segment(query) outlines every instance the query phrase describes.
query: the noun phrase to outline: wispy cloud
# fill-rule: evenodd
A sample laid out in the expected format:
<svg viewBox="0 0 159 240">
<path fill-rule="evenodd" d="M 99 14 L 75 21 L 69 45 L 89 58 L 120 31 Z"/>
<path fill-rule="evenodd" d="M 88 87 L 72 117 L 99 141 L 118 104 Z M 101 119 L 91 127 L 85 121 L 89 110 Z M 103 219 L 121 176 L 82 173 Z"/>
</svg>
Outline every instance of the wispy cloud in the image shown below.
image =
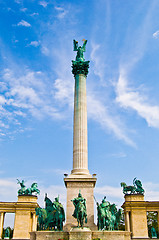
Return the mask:
<svg viewBox="0 0 159 240">
<path fill-rule="evenodd" d="M 49 2 L 44 1 L 40 1 L 39 4 L 40 5 L 44 7 L 45 9 L 47 7 L 48 3 Z"/>
<path fill-rule="evenodd" d="M 8 129 L 10 125 L 20 125 L 22 119 L 20 119 L 21 117 L 25 118 L 31 116 L 38 119 L 42 119 L 48 116 L 54 119 L 55 118 L 61 119 L 62 116 L 53 104 L 51 96 L 52 94 L 51 90 L 54 87 L 48 86 L 48 81 L 46 75 L 41 72 L 32 71 L 24 67 L 20 68 L 14 65 L 16 67 L 13 69 L 4 69 L 2 76 L 3 84 L 1 84 L 2 88 L 1 87 L 0 102 L 0 129 L 4 128 L 3 133 L 5 133 L 5 129 Z"/>
<path fill-rule="evenodd" d="M 32 16 L 30 17 L 37 16 L 39 15 L 39 13 L 35 12 L 29 15 Z"/>
<path fill-rule="evenodd" d="M 62 7 L 59 7 L 55 6 L 55 11 L 56 9 L 58 13 L 57 18 L 62 19 L 65 17 L 68 12 L 67 10 Z"/>
<path fill-rule="evenodd" d="M 40 44 L 40 42 L 38 41 L 31 41 L 29 44 L 29 46 L 38 47 Z"/>
<path fill-rule="evenodd" d="M 95 96 L 93 96 L 93 94 L 87 96 L 88 102 L 88 117 L 91 118 L 97 122 L 105 129 L 108 131 L 113 132 L 116 137 L 121 140 L 134 147 L 135 145 L 135 144 L 127 135 L 124 130 L 124 128 L 122 125 L 119 117 L 111 116 L 107 109 L 107 107 Z"/>
<path fill-rule="evenodd" d="M 157 31 L 153 33 L 153 37 L 157 39 L 159 38 L 159 30 L 157 30 Z"/>
<path fill-rule="evenodd" d="M 143 92 L 143 87 L 140 86 L 140 91 L 139 88 L 131 87 L 129 81 L 132 79 L 131 74 L 135 67 L 144 56 L 147 49 L 148 42 L 151 32 L 151 28 L 153 12 L 156 7 L 157 2 L 153 1 L 150 5 L 147 13 L 143 19 L 142 23 L 134 32 L 134 37 L 130 36 L 126 39 L 127 41 L 127 45 L 126 49 L 123 49 L 123 54 L 120 62 L 119 69 L 119 77 L 117 82 L 115 86 L 116 90 L 116 100 L 118 104 L 122 107 L 126 109 L 131 109 L 135 111 L 141 117 L 146 120 L 148 126 L 153 127 L 159 128 L 159 106 L 152 104 L 150 99 Z M 158 35 L 157 31 L 154 36 Z M 130 37 L 131 37 L 131 41 L 129 41 Z M 135 84 L 135 78 L 134 81 Z"/>
<path fill-rule="evenodd" d="M 21 4 L 22 2 L 22 0 L 13 0 L 16 2 L 14 3 Z"/>
<path fill-rule="evenodd" d="M 127 134 L 126 128 L 120 119 L 120 118 L 119 114 L 113 115 L 110 112 L 110 105 L 112 101 L 112 99 L 108 99 L 107 104 L 98 97 L 97 94 L 93 93 L 98 91 L 90 91 L 89 88 L 87 94 L 88 104 L 88 116 L 100 124 L 105 130 L 109 131 L 115 135 L 118 139 L 122 140 L 129 145 L 134 146 L 135 146 L 135 143 L 128 136 L 128 132 Z M 91 55 L 91 59 L 94 65 L 94 74 L 98 76 L 99 78 L 98 87 L 101 86 L 99 87 L 107 86 L 107 84 L 105 80 L 106 72 L 106 66 L 103 62 L 102 58 L 103 50 L 101 53 L 101 47 L 99 44 L 91 43 L 92 47 Z M 105 90 L 106 92 L 106 87 Z"/>
<path fill-rule="evenodd" d="M 21 12 L 25 12 L 29 9 L 25 8 L 21 8 L 20 10 Z"/>
<path fill-rule="evenodd" d="M 18 26 L 31 27 L 31 24 L 24 20 L 22 20 L 16 25 Z"/>
<path fill-rule="evenodd" d="M 140 116 L 145 119 L 149 126 L 159 128 L 159 106 L 154 106 L 150 104 L 148 99 L 137 90 L 128 87 L 127 80 L 127 76 L 124 69 L 120 69 L 120 74 L 119 79 L 116 86 L 116 91 L 117 95 L 116 100 L 120 105 L 121 107 L 128 108 L 135 110 L 138 114 Z"/>
<path fill-rule="evenodd" d="M 57 175 L 62 175 L 63 177 L 63 175 L 68 173 L 71 171 L 68 169 L 60 169 L 50 168 L 48 169 L 42 169 L 41 171 L 45 173 L 55 173 Z"/>
</svg>

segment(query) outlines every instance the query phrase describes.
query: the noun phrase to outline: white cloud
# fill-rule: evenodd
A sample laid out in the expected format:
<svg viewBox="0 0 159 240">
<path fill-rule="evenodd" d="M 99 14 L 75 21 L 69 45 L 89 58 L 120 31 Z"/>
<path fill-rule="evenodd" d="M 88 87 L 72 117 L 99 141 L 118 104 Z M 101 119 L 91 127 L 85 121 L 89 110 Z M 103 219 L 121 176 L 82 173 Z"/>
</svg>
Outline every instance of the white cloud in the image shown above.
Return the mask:
<svg viewBox="0 0 159 240">
<path fill-rule="evenodd" d="M 22 3 L 22 0 L 16 0 L 14 1 L 18 4 Z"/>
<path fill-rule="evenodd" d="M 62 79 L 56 79 L 54 85 L 55 90 L 56 90 L 54 94 L 54 98 L 59 101 L 62 101 L 64 104 L 64 102 L 68 104 L 72 107 L 73 105 L 73 94 L 74 90 L 73 85 L 70 81 L 65 81 Z"/>
<path fill-rule="evenodd" d="M 127 109 L 128 108 L 132 109 L 136 111 L 140 117 L 144 118 L 149 126 L 159 128 L 159 106 L 154 106 L 148 102 L 150 101 L 138 91 L 127 86 L 127 76 L 125 71 L 123 70 L 125 69 L 120 69 L 120 75 L 118 81 L 116 85 L 116 93 L 117 95 L 116 100 L 120 105 L 122 107 Z"/>
<path fill-rule="evenodd" d="M 34 16 L 36 16 L 40 14 L 36 12 L 35 12 L 29 15 L 33 17 Z"/>
<path fill-rule="evenodd" d="M 127 143 L 127 144 L 132 146 L 135 147 L 135 143 L 128 137 L 124 130 L 124 128 L 122 125 L 119 117 L 115 117 L 110 115 L 108 111 L 106 106 L 95 96 L 88 94 L 87 98 L 88 102 L 88 117 L 94 120 L 100 124 L 104 129 L 109 130 L 114 133 L 117 138 L 122 140 Z"/>
<path fill-rule="evenodd" d="M 157 31 L 153 33 L 153 37 L 157 39 L 159 38 L 159 30 L 157 30 Z"/>
<path fill-rule="evenodd" d="M 42 46 L 41 51 L 44 55 L 49 56 L 49 50 L 46 46 Z"/>
<path fill-rule="evenodd" d="M 25 12 L 27 11 L 27 8 L 21 8 L 20 11 Z"/>
<path fill-rule="evenodd" d="M 90 57 L 91 57 L 91 61 L 94 63 L 94 67 L 93 70 L 95 75 L 97 75 L 102 83 L 102 85 L 105 81 L 105 76 L 106 66 L 105 61 L 102 60 L 103 56 L 100 56 L 101 52 L 101 46 L 98 44 L 96 44 L 92 42 L 91 45 L 92 49 Z M 98 51 L 99 49 L 99 53 Z"/>
<path fill-rule="evenodd" d="M 52 97 L 53 86 L 52 83 L 49 83 L 46 75 L 41 72 L 35 72 L 25 68 L 14 65 L 14 69 L 5 69 L 2 73 L 2 79 L 4 84 L 2 85 L 4 92 L 2 91 L 3 95 L 0 95 L 0 129 L 5 128 L 7 131 L 2 133 L 9 133 L 8 127 L 15 125 L 17 126 L 17 133 L 18 131 L 18 125 L 21 125 L 22 118 L 26 118 L 31 116 L 38 119 L 42 119 L 48 116 L 53 119 L 60 119 L 64 117 L 55 106 Z"/>
<path fill-rule="evenodd" d="M 16 25 L 18 26 L 31 27 L 31 24 L 24 20 L 22 20 Z"/>
<path fill-rule="evenodd" d="M 55 6 L 55 10 L 56 9 L 58 13 L 57 18 L 62 19 L 65 17 L 68 12 L 67 10 L 61 7 L 59 7 Z"/>
<path fill-rule="evenodd" d="M 29 45 L 31 46 L 38 47 L 40 45 L 39 41 L 31 41 Z"/>
<path fill-rule="evenodd" d="M 145 190 L 145 200 L 148 201 L 159 201 L 159 189 L 158 191 L 159 187 L 159 183 L 145 182 L 143 183 L 143 187 Z"/>
<path fill-rule="evenodd" d="M 55 173 L 55 174 L 64 176 L 64 174 L 67 174 L 71 171 L 67 169 L 60 169 L 50 168 L 48 169 L 42 169 L 41 171 L 45 173 Z"/>
<path fill-rule="evenodd" d="M 47 7 L 48 3 L 49 2 L 44 1 L 40 1 L 39 4 L 40 5 L 44 7 L 45 9 Z"/>
</svg>

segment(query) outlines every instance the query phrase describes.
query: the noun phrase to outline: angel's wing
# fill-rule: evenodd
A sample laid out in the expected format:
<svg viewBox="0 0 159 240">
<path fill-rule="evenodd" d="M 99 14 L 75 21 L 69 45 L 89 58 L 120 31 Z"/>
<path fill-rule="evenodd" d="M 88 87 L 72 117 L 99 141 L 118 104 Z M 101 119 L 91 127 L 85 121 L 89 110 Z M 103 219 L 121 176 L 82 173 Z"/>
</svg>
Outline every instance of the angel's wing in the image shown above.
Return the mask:
<svg viewBox="0 0 159 240">
<path fill-rule="evenodd" d="M 74 40 L 73 41 L 74 47 L 74 51 L 77 51 L 78 49 L 78 41 Z"/>
<path fill-rule="evenodd" d="M 82 48 L 84 53 L 86 50 L 86 48 L 87 40 L 84 40 Z"/>
</svg>

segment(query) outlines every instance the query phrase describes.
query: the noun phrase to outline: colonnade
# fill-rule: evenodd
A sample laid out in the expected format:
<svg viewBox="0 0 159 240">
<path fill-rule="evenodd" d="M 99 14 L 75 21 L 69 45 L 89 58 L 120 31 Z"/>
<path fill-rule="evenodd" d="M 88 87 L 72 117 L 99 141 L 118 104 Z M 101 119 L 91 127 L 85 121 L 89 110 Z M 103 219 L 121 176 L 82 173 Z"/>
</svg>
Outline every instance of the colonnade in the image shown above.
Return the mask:
<svg viewBox="0 0 159 240">
<path fill-rule="evenodd" d="M 40 207 L 39 206 L 37 202 L 37 197 L 35 196 L 18 196 L 18 201 L 16 202 L 0 202 L 0 239 L 2 239 L 3 229 L 4 225 L 5 215 L 7 213 L 15 213 L 14 225 L 13 238 L 14 239 L 30 239 L 30 237 L 29 232 L 38 230 L 37 229 L 37 218 L 35 210 L 36 207 Z"/>
<path fill-rule="evenodd" d="M 144 201 L 144 195 L 136 194 L 125 195 L 125 201 L 123 205 L 122 206 L 124 210 L 125 220 L 125 229 L 126 231 L 130 231 L 132 234 L 132 238 L 149 238 L 148 233 L 147 216 L 147 212 L 157 212 L 158 214 L 158 230 L 159 228 L 159 202 L 155 201 Z"/>
</svg>

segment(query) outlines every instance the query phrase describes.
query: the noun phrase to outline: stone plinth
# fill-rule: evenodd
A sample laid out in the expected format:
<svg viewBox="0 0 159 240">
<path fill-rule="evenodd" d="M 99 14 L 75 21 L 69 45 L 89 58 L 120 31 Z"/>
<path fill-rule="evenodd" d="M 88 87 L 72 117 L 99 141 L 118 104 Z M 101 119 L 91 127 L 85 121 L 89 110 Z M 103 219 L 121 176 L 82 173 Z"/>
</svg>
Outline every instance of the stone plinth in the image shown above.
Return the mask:
<svg viewBox="0 0 159 240">
<path fill-rule="evenodd" d="M 126 194 L 124 197 L 126 202 L 140 201 L 144 201 L 144 195 L 140 194 Z"/>
<path fill-rule="evenodd" d="M 75 175 L 71 174 L 70 176 L 64 179 L 65 184 L 67 189 L 67 198 L 66 217 L 66 223 L 64 227 L 65 230 L 69 231 L 71 228 L 72 227 L 77 226 L 77 221 L 72 215 L 74 211 L 74 206 L 71 200 L 78 196 L 79 190 L 81 190 L 82 196 L 86 199 L 87 215 L 87 224 L 83 225 L 88 227 L 92 230 L 96 230 L 97 228 L 95 224 L 94 223 L 94 189 L 96 182 L 96 178 L 95 178 L 90 175 Z"/>
<path fill-rule="evenodd" d="M 90 229 L 89 228 L 85 228 L 86 227 L 82 228 L 72 228 L 69 233 L 69 240 L 91 240 L 92 238 L 92 233 Z"/>
<path fill-rule="evenodd" d="M 81 229 L 83 228 L 73 228 L 68 232 L 49 231 L 43 231 L 31 232 L 30 235 L 30 240 L 56 240 L 60 239 L 69 240 L 87 240 L 96 239 L 98 238 L 104 240 L 129 240 L 131 239 L 130 234 L 131 236 L 131 233 L 127 231 L 93 231 L 93 232 L 88 228 L 83 227 L 85 228 Z"/>
<path fill-rule="evenodd" d="M 103 240 L 130 240 L 131 238 L 131 233 L 127 231 L 96 231 L 92 232 L 92 239 L 96 239 L 99 238 Z"/>
<path fill-rule="evenodd" d="M 24 202 L 27 203 L 25 202 L 32 203 L 37 203 L 37 196 L 33 195 L 19 195 L 18 198 L 18 203 L 23 202 Z"/>
<path fill-rule="evenodd" d="M 56 231 L 38 231 L 34 232 L 31 232 L 30 235 L 30 240 L 56 240 L 60 239 L 69 240 L 69 234 L 68 232 Z"/>
<path fill-rule="evenodd" d="M 129 194 L 125 195 L 125 201 L 123 205 L 121 206 L 124 208 L 125 220 L 125 226 L 126 230 L 132 232 L 132 238 L 136 238 L 134 239 L 141 238 L 148 238 L 147 216 L 147 205 L 145 201 L 144 200 L 144 195 L 138 194 L 132 194 L 128 195 Z"/>
<path fill-rule="evenodd" d="M 30 237 L 29 232 L 34 231 L 36 230 L 37 224 L 37 219 L 35 211 L 35 208 L 38 207 L 37 200 L 37 196 L 18 196 L 18 201 L 16 205 L 15 212 L 14 230 L 13 235 L 13 239 L 29 239 Z"/>
</svg>

